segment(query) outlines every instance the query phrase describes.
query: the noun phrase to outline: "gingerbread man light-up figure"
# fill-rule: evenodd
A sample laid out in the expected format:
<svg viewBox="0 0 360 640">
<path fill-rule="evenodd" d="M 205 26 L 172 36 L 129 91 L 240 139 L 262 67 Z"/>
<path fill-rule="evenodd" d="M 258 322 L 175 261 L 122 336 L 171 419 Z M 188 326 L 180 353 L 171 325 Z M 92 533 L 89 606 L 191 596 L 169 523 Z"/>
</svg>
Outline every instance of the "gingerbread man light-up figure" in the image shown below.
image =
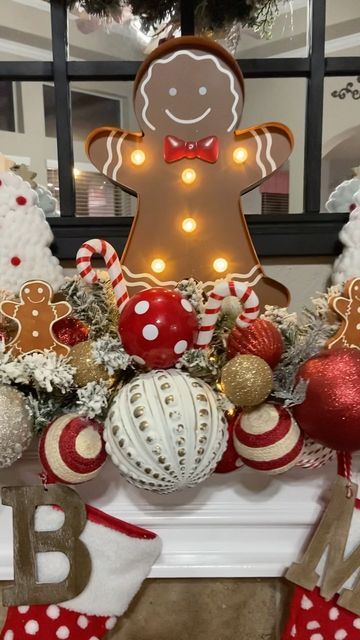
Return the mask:
<svg viewBox="0 0 360 640">
<path fill-rule="evenodd" d="M 279 283 L 265 276 L 251 241 L 238 197 L 258 186 L 287 160 L 292 148 L 292 134 L 283 124 L 269 123 L 243 130 L 236 130 L 243 110 L 244 94 L 243 78 L 236 61 L 219 45 L 206 39 L 191 37 L 183 37 L 166 42 L 160 46 L 145 60 L 136 77 L 134 89 L 134 107 L 142 132 L 134 133 L 108 127 L 94 130 L 87 139 L 87 152 L 94 165 L 105 175 L 131 193 L 138 195 L 138 211 L 121 261 L 131 290 L 155 285 L 174 286 L 181 279 L 192 276 L 204 282 L 210 288 L 219 277 L 228 276 L 236 280 L 249 282 L 259 296 L 261 304 L 288 305 L 288 290 Z"/>
<path fill-rule="evenodd" d="M 52 289 L 48 283 L 41 281 L 27 281 L 21 288 L 19 295 L 21 301 L 3 301 L 0 305 L 0 311 L 3 315 L 16 321 L 18 325 L 18 330 L 15 336 L 8 346 L 10 352 L 14 357 L 34 352 L 41 352 L 45 350 L 53 351 L 59 355 L 67 355 L 70 350 L 69 346 L 60 343 L 53 334 L 52 327 L 55 322 L 69 315 L 72 311 L 70 304 L 64 301 L 52 303 Z"/>
</svg>

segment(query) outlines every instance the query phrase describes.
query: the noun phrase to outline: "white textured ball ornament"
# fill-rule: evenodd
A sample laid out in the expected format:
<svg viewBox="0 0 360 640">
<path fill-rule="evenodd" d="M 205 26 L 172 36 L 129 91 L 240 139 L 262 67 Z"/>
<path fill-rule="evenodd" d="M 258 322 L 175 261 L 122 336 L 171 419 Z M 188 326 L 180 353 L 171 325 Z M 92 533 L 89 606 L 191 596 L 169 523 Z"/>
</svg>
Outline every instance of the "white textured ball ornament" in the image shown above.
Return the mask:
<svg viewBox="0 0 360 640">
<path fill-rule="evenodd" d="M 79 484 L 92 479 L 98 474 L 105 462 L 106 457 L 105 446 L 102 436 L 103 432 L 103 425 L 95 420 L 84 417 L 77 414 L 67 414 L 54 419 L 42 434 L 39 445 L 39 456 L 46 475 L 47 482 L 57 482 L 69 484 Z"/>
<path fill-rule="evenodd" d="M 175 369 L 153 371 L 139 375 L 119 390 L 112 403 L 105 425 L 104 437 L 106 442 L 106 450 L 125 478 L 137 487 L 161 493 L 167 493 L 194 486 L 203 481 L 210 476 L 223 455 L 227 441 L 227 423 L 223 412 L 218 408 L 215 392 L 204 382 Z"/>
<path fill-rule="evenodd" d="M 9 467 L 18 459 L 22 456 L 23 452 L 27 449 L 31 442 L 33 433 L 33 420 L 24 395 L 13 387 L 6 385 L 0 385 L 0 468 Z"/>
<path fill-rule="evenodd" d="M 234 428 L 234 446 L 245 465 L 269 474 L 280 474 L 295 466 L 302 453 L 304 439 L 299 427 L 289 411 L 281 405 L 267 402 L 250 410 L 239 412 Z"/>
</svg>

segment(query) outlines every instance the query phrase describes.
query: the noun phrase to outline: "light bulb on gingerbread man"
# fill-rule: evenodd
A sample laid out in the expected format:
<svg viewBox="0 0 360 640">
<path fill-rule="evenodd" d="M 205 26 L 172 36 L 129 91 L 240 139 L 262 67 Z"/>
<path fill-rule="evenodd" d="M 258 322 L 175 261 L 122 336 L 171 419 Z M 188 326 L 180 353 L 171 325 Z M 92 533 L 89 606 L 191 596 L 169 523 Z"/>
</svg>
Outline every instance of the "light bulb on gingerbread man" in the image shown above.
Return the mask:
<svg viewBox="0 0 360 640">
<path fill-rule="evenodd" d="M 287 305 L 289 296 L 285 286 L 265 276 L 250 238 L 238 196 L 258 186 L 287 160 L 292 148 L 292 135 L 288 128 L 281 124 L 269 123 L 242 130 L 236 130 L 243 110 L 244 90 L 242 74 L 235 60 L 218 43 L 195 37 L 183 37 L 171 40 L 158 47 L 144 62 L 136 77 L 134 91 L 135 110 L 142 132 L 134 133 L 109 127 L 94 130 L 87 139 L 87 152 L 94 165 L 105 175 L 131 193 L 138 195 L 138 211 L 121 261 L 130 287 L 135 289 L 153 285 L 174 286 L 182 278 L 192 276 L 203 281 L 209 289 L 219 276 L 215 266 L 220 259 L 227 269 L 221 275 L 249 283 L 259 296 L 261 304 Z M 196 227 L 192 233 L 185 233 L 182 224 L 186 218 L 194 219 Z M 152 267 L 159 259 L 166 266 L 156 273 Z"/>
</svg>

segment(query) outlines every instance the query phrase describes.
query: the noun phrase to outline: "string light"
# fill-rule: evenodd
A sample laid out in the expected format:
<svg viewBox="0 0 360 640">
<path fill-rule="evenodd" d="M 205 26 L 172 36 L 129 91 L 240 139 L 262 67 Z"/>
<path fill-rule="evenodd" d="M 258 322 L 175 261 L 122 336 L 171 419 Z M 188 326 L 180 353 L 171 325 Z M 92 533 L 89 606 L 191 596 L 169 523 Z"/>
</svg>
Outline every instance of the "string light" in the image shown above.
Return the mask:
<svg viewBox="0 0 360 640">
<path fill-rule="evenodd" d="M 152 261 L 151 266 L 152 271 L 156 273 L 160 273 L 164 271 L 166 266 L 166 265 L 165 261 L 160 258 L 157 258 Z"/>
<path fill-rule="evenodd" d="M 188 168 L 183 171 L 181 176 L 182 180 L 185 184 L 192 184 L 196 179 L 196 174 L 195 170 L 191 168 Z"/>
<path fill-rule="evenodd" d="M 74 167 L 73 170 L 73 174 L 75 178 L 79 177 L 81 175 L 81 171 L 78 168 Z"/>
<path fill-rule="evenodd" d="M 233 159 L 235 163 L 240 164 L 244 163 L 247 159 L 248 158 L 248 154 L 247 150 L 243 147 L 238 147 L 234 150 L 233 155 Z"/>
<path fill-rule="evenodd" d="M 142 165 L 145 161 L 145 152 L 140 149 L 135 149 L 131 154 L 131 161 L 134 165 L 138 166 Z"/>
<path fill-rule="evenodd" d="M 224 258 L 220 258 L 222 257 L 215 259 L 213 263 L 213 267 L 216 272 L 221 273 L 225 272 L 228 268 L 228 261 Z"/>
<path fill-rule="evenodd" d="M 197 224 L 197 223 L 195 219 L 191 218 L 187 218 L 182 221 L 182 229 L 187 233 L 191 233 L 196 230 Z"/>
</svg>

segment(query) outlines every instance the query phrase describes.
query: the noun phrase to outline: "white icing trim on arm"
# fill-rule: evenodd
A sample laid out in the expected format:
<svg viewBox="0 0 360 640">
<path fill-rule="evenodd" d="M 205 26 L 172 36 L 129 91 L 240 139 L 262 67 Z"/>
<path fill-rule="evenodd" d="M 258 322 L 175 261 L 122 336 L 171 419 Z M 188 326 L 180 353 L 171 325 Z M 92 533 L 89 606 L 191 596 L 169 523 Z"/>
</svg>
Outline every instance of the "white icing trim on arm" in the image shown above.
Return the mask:
<svg viewBox="0 0 360 640">
<path fill-rule="evenodd" d="M 250 130 L 251 134 L 254 136 L 257 145 L 256 162 L 262 173 L 262 178 L 264 178 L 267 174 L 266 169 L 264 165 L 261 160 L 262 145 L 262 141 L 261 138 L 255 130 Z"/>
<path fill-rule="evenodd" d="M 269 132 L 266 128 L 263 128 L 265 135 L 267 143 L 266 152 L 266 157 L 271 167 L 272 171 L 275 171 L 277 168 L 276 164 L 274 160 L 271 155 L 271 151 L 273 139 L 272 135 Z"/>
<path fill-rule="evenodd" d="M 118 161 L 113 171 L 112 175 L 112 179 L 116 182 L 117 173 L 120 168 L 122 165 L 123 159 L 121 151 L 122 144 L 128 133 L 124 132 L 119 138 L 118 142 L 117 143 L 116 151 L 118 156 Z"/>
<path fill-rule="evenodd" d="M 107 146 L 108 157 L 103 167 L 102 172 L 106 175 L 113 158 L 112 147 L 112 141 L 115 135 L 115 131 L 112 131 L 109 135 L 107 139 L 106 148 Z"/>
</svg>

